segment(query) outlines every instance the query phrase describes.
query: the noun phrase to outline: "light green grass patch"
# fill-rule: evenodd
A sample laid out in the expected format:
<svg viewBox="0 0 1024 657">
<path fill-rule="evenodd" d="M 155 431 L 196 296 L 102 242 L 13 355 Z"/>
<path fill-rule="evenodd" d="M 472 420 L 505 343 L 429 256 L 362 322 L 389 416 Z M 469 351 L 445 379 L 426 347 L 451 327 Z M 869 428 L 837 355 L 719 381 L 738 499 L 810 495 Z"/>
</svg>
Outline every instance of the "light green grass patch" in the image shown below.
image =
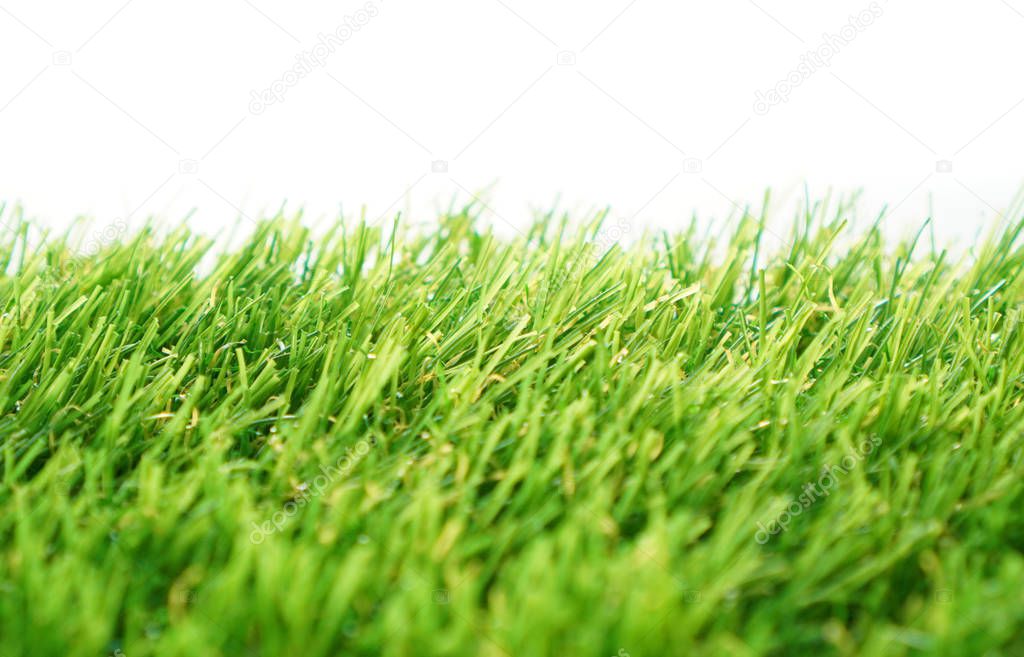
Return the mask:
<svg viewBox="0 0 1024 657">
<path fill-rule="evenodd" d="M 58 235 L 29 248 L 25 222 L 2 238 L 0 297 L 0 653 L 12 655 L 466 655 L 559 656 L 1024 655 L 1024 443 L 1021 222 L 954 257 L 920 240 L 892 241 L 875 228 L 850 232 L 840 212 L 817 205 L 772 249 L 763 218 L 746 216 L 716 246 L 690 229 L 646 236 L 624 249 L 607 241 L 600 220 L 578 230 L 549 217 L 515 240 L 498 240 L 466 210 L 441 217 L 437 229 L 420 234 L 357 225 L 316 232 L 281 217 L 262 223 L 245 244 L 211 256 L 211 242 L 184 229 L 163 236 L 148 227 L 83 256 Z M 195 273 L 206 256 L 212 271 Z"/>
</svg>

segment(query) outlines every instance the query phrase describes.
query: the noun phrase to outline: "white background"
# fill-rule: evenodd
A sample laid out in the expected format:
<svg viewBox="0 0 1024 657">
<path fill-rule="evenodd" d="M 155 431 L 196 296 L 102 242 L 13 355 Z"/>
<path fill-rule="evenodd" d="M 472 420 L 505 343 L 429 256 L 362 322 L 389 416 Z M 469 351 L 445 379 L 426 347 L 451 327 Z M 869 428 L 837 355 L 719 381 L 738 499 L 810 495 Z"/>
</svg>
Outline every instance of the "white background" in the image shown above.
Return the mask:
<svg viewBox="0 0 1024 657">
<path fill-rule="evenodd" d="M 973 235 L 982 223 L 1006 213 L 1024 173 L 1024 0 L 928 1 L 880 0 L 873 23 L 834 51 L 829 65 L 799 78 L 787 99 L 761 116 L 754 111 L 755 93 L 772 88 L 857 14 L 870 8 L 870 1 L 782 1 L 548 0 L 372 0 L 376 15 L 260 114 L 249 111 L 253 92 L 268 88 L 318 43 L 318 34 L 332 32 L 367 3 L 278 0 L 93 0 L 85 2 L 0 1 L 0 200 L 23 205 L 27 215 L 60 227 L 82 214 L 135 227 L 151 216 L 212 230 L 285 207 L 314 219 L 365 212 L 370 220 L 410 212 L 413 221 L 427 220 L 436 209 L 477 196 L 487 205 L 486 220 L 501 230 L 516 230 L 529 221 L 532 211 L 554 207 L 583 216 L 606 205 L 631 226 L 680 227 L 692 214 L 722 218 L 773 188 L 778 222 L 784 223 L 808 187 L 812 196 L 861 190 L 862 222 L 889 204 L 888 226 L 908 228 L 932 215 L 941 236 Z M 431 173 L 434 160 L 447 161 L 448 173 Z"/>
</svg>

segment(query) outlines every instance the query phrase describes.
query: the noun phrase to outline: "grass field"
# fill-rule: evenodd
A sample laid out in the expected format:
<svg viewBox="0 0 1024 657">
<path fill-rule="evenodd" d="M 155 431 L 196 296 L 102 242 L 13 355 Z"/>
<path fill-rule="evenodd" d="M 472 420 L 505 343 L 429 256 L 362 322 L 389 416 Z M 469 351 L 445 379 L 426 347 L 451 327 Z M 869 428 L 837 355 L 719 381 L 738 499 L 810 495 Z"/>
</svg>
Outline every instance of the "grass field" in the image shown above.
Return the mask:
<svg viewBox="0 0 1024 657">
<path fill-rule="evenodd" d="M 0 654 L 44 656 L 365 655 L 542 656 L 1024 655 L 1024 362 L 1022 222 L 1002 227 L 957 256 L 936 249 L 927 229 L 901 242 L 870 226 L 844 227 L 847 208 L 818 204 L 796 219 L 781 240 L 748 215 L 713 242 L 695 229 L 641 237 L 634 226 L 625 249 L 615 243 L 626 227 L 598 219 L 577 231 L 551 216 L 511 241 L 482 229 L 471 208 L 441 217 L 436 231 L 351 225 L 313 232 L 281 216 L 261 224 L 246 242 L 223 251 L 184 229 L 166 235 L 144 228 L 82 255 L 58 234 L 30 248 L 24 221 L 2 235 L 0 296 Z"/>
</svg>

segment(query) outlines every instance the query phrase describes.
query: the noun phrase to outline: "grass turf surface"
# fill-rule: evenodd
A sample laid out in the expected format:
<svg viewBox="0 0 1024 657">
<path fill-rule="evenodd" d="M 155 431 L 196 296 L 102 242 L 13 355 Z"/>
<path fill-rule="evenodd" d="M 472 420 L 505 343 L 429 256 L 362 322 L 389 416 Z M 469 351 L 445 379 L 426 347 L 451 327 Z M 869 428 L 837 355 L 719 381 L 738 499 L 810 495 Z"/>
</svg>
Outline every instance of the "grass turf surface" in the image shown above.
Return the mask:
<svg viewBox="0 0 1024 657">
<path fill-rule="evenodd" d="M 27 223 L 3 238 L 0 289 L 0 653 L 11 655 L 548 655 L 1024 655 L 1024 538 L 1022 472 L 1024 353 L 1021 223 L 999 230 L 963 257 L 935 251 L 926 238 L 893 242 L 874 229 L 853 232 L 838 221 L 846 212 L 819 205 L 797 222 L 783 245 L 748 215 L 716 246 L 691 229 L 609 249 L 610 221 L 575 232 L 550 217 L 516 240 L 500 240 L 475 225 L 472 209 L 442 217 L 440 229 L 421 235 L 359 226 L 314 233 L 283 217 L 261 224 L 247 243 L 216 255 L 210 272 L 195 274 L 211 243 L 184 230 L 158 237 L 148 229 L 83 258 L 57 235 L 38 248 L 25 248 Z"/>
</svg>

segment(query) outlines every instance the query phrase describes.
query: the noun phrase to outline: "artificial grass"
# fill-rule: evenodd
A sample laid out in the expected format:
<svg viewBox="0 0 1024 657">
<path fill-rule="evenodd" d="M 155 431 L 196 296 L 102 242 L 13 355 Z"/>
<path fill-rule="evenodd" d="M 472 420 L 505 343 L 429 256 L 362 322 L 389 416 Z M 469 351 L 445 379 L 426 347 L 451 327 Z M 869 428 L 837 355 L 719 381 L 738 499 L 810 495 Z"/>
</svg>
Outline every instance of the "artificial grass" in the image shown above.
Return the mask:
<svg viewBox="0 0 1024 657">
<path fill-rule="evenodd" d="M 261 224 L 243 245 L 213 253 L 210 241 L 183 229 L 162 236 L 149 227 L 83 257 L 59 234 L 34 247 L 23 221 L 2 238 L 0 291 L 0 653 L 7 655 L 554 655 L 999 655 L 1024 656 L 1024 524 L 1022 514 L 1024 357 L 1021 222 L 954 257 L 921 239 L 890 240 L 877 228 L 845 228 L 849 207 L 816 204 L 795 222 L 782 244 L 767 234 L 763 217 L 746 215 L 716 244 L 694 229 L 642 237 L 625 250 L 611 243 L 603 217 L 578 231 L 549 216 L 515 240 L 498 239 L 475 223 L 473 208 L 447 214 L 427 232 L 341 224 L 315 233 L 282 216 Z"/>
</svg>

